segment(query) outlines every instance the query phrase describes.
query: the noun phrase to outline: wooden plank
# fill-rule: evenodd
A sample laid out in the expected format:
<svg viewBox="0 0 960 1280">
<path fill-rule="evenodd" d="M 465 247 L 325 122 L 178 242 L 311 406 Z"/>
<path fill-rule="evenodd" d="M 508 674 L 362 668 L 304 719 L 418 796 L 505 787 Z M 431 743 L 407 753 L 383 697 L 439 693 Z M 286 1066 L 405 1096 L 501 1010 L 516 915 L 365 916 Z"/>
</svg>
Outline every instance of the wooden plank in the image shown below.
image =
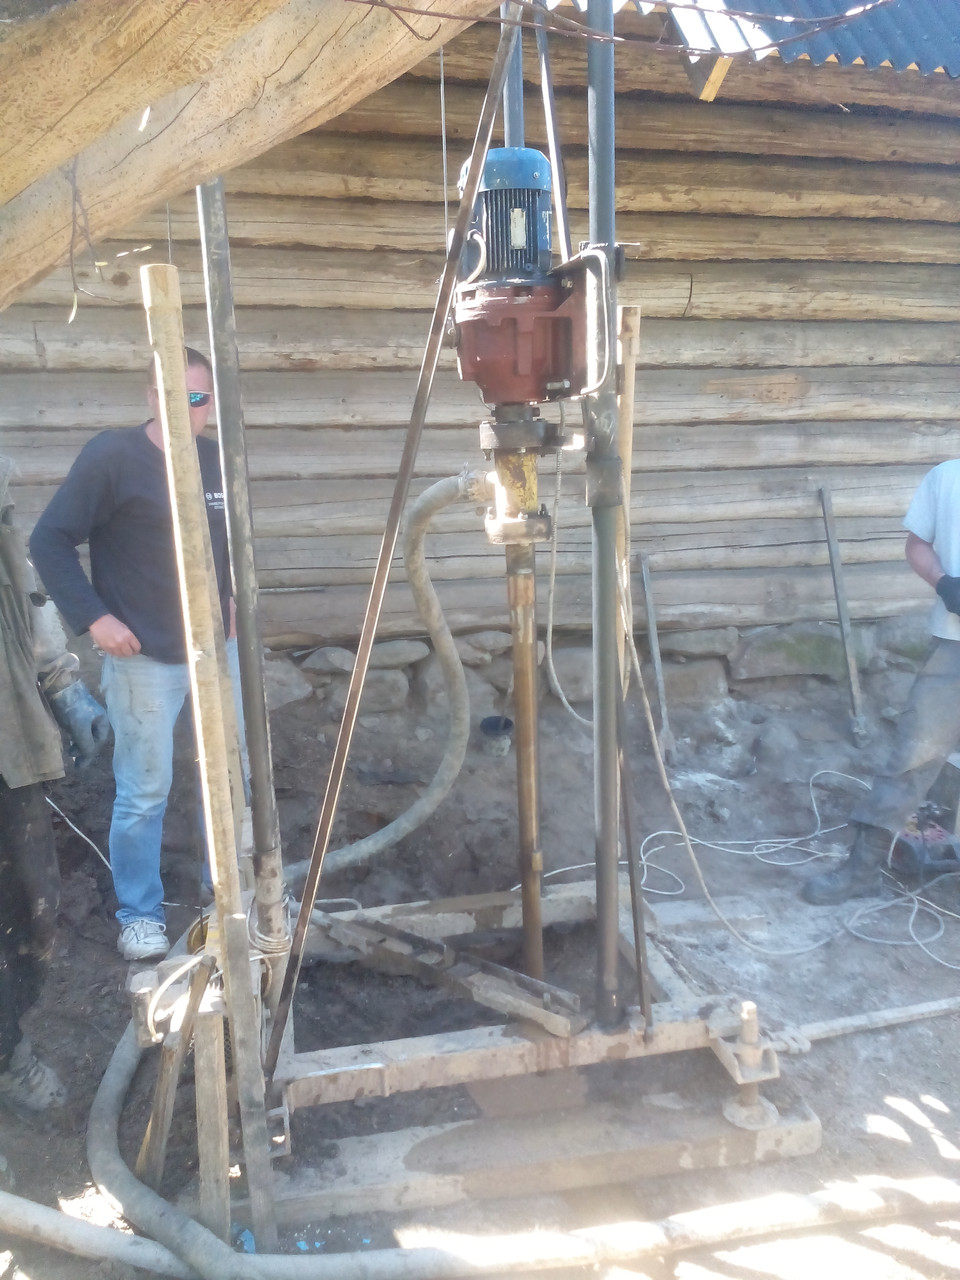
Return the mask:
<svg viewBox="0 0 960 1280">
<path fill-rule="evenodd" d="M 758 62 L 736 58 L 721 87 L 717 101 L 793 105 L 823 109 L 866 107 L 953 117 L 960 117 L 960 85 L 945 74 L 922 76 L 919 72 L 826 63 L 818 67 L 805 60 L 786 64 L 774 54 Z M 632 45 L 615 62 L 615 84 L 618 94 L 638 92 L 669 95 L 689 102 L 690 86 L 679 58 Z M 490 64 L 494 35 L 481 23 L 453 40 L 444 50 L 444 71 L 448 80 L 484 83 L 484 67 Z M 561 38 L 550 38 L 552 76 L 557 87 L 582 87 L 586 82 L 586 41 Z M 624 9 L 616 17 L 617 34 L 651 34 L 645 19 Z M 409 75 L 437 80 L 440 62 L 435 55 L 420 62 Z M 527 59 L 524 79 L 535 84 L 537 72 L 535 59 Z"/>
<path fill-rule="evenodd" d="M 736 1034 L 739 1018 L 732 1001 L 718 999 L 712 1010 L 710 1031 L 704 1019 L 688 1014 L 656 1023 L 647 1037 L 641 1024 L 630 1022 L 609 1033 L 589 1028 L 565 1040 L 544 1037 L 531 1039 L 509 1028 L 493 1027 L 297 1054 L 281 1060 L 274 1078 L 281 1088 L 292 1111 L 301 1106 L 366 1097 L 384 1097 L 414 1089 L 529 1074 L 529 1072 L 588 1065 L 603 1061 L 631 1059 L 708 1046 L 711 1036 Z"/>
<path fill-rule="evenodd" d="M 199 1185 L 198 1220 L 221 1239 L 229 1241 L 231 1216 L 229 1174 L 230 1163 L 223 1019 L 219 1013 L 202 1013 L 197 1020 L 195 1032 L 195 1074 Z"/>
<path fill-rule="evenodd" d="M 275 1250 L 277 1242 L 265 1108 L 265 1086 L 260 1055 L 260 1010 L 250 983 L 250 946 L 246 918 L 241 905 L 233 799 L 240 794 L 236 724 L 233 715 L 206 513 L 184 382 L 183 335 L 176 268 L 153 265 L 142 272 L 143 297 L 157 370 L 159 412 L 173 524 L 181 607 L 187 639 L 188 662 L 198 762 L 202 786 L 205 827 L 220 934 L 220 954 L 238 1090 L 245 1161 L 256 1233 L 267 1251 Z"/>
<path fill-rule="evenodd" d="M 954 120 L 890 115 L 881 116 L 838 112 L 833 107 L 816 112 L 785 108 L 741 106 L 723 102 L 661 101 L 620 96 L 616 105 L 616 143 L 618 151 L 635 150 L 850 159 L 867 162 L 930 164 L 954 164 L 960 151 L 960 127 Z M 322 133 L 382 135 L 385 120 L 393 137 L 440 137 L 439 93 L 435 85 L 409 75 L 375 92 L 320 128 Z M 482 99 L 482 90 L 461 84 L 445 100 L 445 125 L 448 142 L 471 143 Z M 560 91 L 554 96 L 557 126 L 565 146 L 587 144 L 587 124 L 582 93 Z M 530 86 L 525 93 L 524 114 L 526 145 L 546 150 L 546 137 L 539 86 Z"/>
<path fill-rule="evenodd" d="M 638 368 L 769 368 L 774 367 L 960 365 L 960 323 L 861 322 L 680 320 L 647 318 L 642 327 Z M 307 372 L 326 370 L 419 369 L 429 318 L 427 312 L 282 309 L 245 308 L 238 313 L 238 337 L 242 370 Z M 145 342 L 126 309 L 82 307 L 72 325 L 57 307 L 18 305 L 0 314 L 0 369 L 14 371 L 133 371 L 139 376 L 145 368 Z M 206 346 L 206 317 L 200 308 L 190 308 L 184 314 L 185 338 L 193 345 Z M 441 355 L 441 368 L 454 369 L 456 353 L 448 347 Z"/>
<path fill-rule="evenodd" d="M 744 158 L 728 156 L 644 153 L 620 150 L 617 156 L 617 208 L 624 211 L 785 216 L 872 218 L 956 222 L 960 217 L 960 176 L 947 166 L 865 163 L 849 160 Z M 381 135 L 359 147 L 354 137 L 330 133 L 312 133 L 284 142 L 224 175 L 228 194 L 368 199 L 393 201 L 443 201 L 442 166 L 436 142 Z M 571 208 L 588 209 L 588 163 L 584 148 L 565 148 L 564 160 L 568 203 Z M 456 163 L 447 194 L 456 200 Z"/>
<path fill-rule="evenodd" d="M 645 323 L 648 318 L 723 320 L 917 321 L 954 322 L 960 321 L 960 267 L 895 263 L 866 266 L 850 263 L 768 262 L 752 263 L 630 261 L 618 293 L 621 305 L 641 305 Z M 358 254 L 335 250 L 238 248 L 231 256 L 237 307 L 306 307 L 402 310 L 422 310 L 432 305 L 442 261 L 440 254 L 408 254 L 386 251 Z M 129 263 L 118 266 L 114 256 L 125 248 L 116 244 L 97 247 L 107 265 L 102 275 L 87 262 L 78 263 L 77 277 L 84 290 L 81 307 L 136 305 L 136 287 Z M 55 269 L 24 298 L 28 303 L 61 307 L 64 320 L 69 316 L 74 294 L 68 271 Z M 185 304 L 198 307 L 204 298 L 199 249 L 188 245 L 177 249 Z"/>
<path fill-rule="evenodd" d="M 704 1169 L 723 1169 L 813 1153 L 821 1146 L 821 1123 L 804 1104 L 795 1104 L 769 1128 L 758 1130 L 736 1129 L 722 1117 L 718 1096 L 711 1090 L 671 1111 L 651 1104 L 642 1094 L 550 1112 L 483 1118 L 338 1139 L 337 1159 L 296 1173 L 278 1195 L 278 1220 L 296 1225 L 348 1215 L 430 1208 L 489 1198 L 503 1200 L 506 1188 L 544 1195 L 660 1177 Z M 564 1232 L 561 1265 L 566 1274 L 640 1274 L 632 1268 L 604 1268 L 592 1243 Z M 529 1233 L 524 1236 L 524 1270 L 531 1266 L 536 1255 Z M 559 1262 L 560 1249 L 544 1244 L 543 1255 Z M 550 1086 L 538 1076 L 535 1084 L 540 1091 Z"/>
<path fill-rule="evenodd" d="M 760 260 L 771 259 L 882 262 L 942 262 L 956 264 L 960 259 L 960 227 L 943 223 L 901 222 L 879 219 L 749 216 L 715 216 L 705 219 L 700 214 L 617 212 L 617 236 L 629 257 L 705 260 Z M 443 216 L 440 204 L 407 204 L 328 198 L 240 195 L 229 198 L 230 239 L 235 246 L 298 246 L 365 251 L 391 249 L 414 252 L 435 252 L 443 242 Z M 165 205 L 117 232 L 113 239 L 137 246 L 147 242 L 167 244 L 167 209 Z M 170 203 L 170 229 L 177 244 L 197 241 L 199 235 L 194 199 L 185 196 Z M 570 211 L 573 243 L 589 238 L 585 211 Z"/>
</svg>

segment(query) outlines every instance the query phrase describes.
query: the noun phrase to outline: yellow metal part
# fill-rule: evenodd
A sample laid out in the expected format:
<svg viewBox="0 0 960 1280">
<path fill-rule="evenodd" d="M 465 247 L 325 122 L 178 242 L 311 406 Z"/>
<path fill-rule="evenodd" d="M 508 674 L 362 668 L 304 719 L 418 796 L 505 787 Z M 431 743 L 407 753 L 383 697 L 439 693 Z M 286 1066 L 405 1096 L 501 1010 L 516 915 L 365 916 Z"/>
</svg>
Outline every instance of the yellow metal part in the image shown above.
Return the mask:
<svg viewBox="0 0 960 1280">
<path fill-rule="evenodd" d="M 539 507 L 537 465 L 538 453 L 512 450 L 496 450 L 493 455 L 497 478 L 496 495 L 497 516 L 505 517 L 515 516 L 522 513 L 537 514 Z"/>
</svg>

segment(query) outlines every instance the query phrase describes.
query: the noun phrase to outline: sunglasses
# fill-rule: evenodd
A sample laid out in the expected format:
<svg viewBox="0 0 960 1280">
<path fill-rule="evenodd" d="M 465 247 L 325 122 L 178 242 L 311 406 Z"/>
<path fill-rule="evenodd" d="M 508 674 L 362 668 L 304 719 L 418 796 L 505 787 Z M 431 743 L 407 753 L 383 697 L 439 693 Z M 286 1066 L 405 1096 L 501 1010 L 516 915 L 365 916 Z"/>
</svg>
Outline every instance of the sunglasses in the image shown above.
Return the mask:
<svg viewBox="0 0 960 1280">
<path fill-rule="evenodd" d="M 188 395 L 190 407 L 202 407 L 208 405 L 212 398 L 212 394 L 195 391 L 190 391 Z"/>
</svg>

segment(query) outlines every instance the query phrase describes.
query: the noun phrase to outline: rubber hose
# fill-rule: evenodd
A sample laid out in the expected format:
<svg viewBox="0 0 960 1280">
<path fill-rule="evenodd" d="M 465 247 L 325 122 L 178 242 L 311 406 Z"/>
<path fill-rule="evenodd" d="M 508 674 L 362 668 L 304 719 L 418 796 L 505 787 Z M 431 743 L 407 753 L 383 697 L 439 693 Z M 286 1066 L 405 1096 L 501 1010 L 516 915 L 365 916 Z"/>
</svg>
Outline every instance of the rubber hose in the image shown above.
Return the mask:
<svg viewBox="0 0 960 1280">
<path fill-rule="evenodd" d="M 32 1240 L 76 1256 L 119 1263 L 163 1275 L 188 1280 L 196 1274 L 172 1252 L 153 1241 L 111 1228 L 98 1226 L 60 1211 L 0 1190 L 0 1230 L 24 1239 Z"/>
<path fill-rule="evenodd" d="M 450 790 L 462 767 L 469 737 L 470 721 L 469 695 L 459 654 L 428 573 L 424 550 L 425 537 L 432 518 L 446 507 L 457 501 L 483 502 L 490 498 L 492 490 L 486 473 L 464 472 L 460 476 L 443 479 L 428 487 L 411 508 L 404 533 L 404 561 L 412 593 L 439 660 L 449 701 L 450 721 L 446 746 L 438 768 L 428 787 L 406 811 L 380 830 L 354 843 L 329 852 L 325 859 L 325 870 L 335 871 L 359 864 L 389 848 L 416 829 L 433 813 Z M 284 867 L 284 877 L 289 884 L 306 877 L 311 861 L 305 860 Z"/>
</svg>

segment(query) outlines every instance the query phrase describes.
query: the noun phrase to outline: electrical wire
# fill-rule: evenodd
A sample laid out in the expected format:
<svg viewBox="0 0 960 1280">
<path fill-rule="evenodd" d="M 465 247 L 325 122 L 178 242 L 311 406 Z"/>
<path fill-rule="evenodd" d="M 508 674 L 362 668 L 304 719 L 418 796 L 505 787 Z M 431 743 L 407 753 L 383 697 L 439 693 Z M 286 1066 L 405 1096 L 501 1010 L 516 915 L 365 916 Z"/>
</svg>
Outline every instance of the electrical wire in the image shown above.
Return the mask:
<svg viewBox="0 0 960 1280">
<path fill-rule="evenodd" d="M 47 795 L 46 798 L 47 803 L 67 825 L 77 835 L 91 848 L 110 871 L 111 867 L 108 859 L 90 837 L 85 834 Z"/>
</svg>

